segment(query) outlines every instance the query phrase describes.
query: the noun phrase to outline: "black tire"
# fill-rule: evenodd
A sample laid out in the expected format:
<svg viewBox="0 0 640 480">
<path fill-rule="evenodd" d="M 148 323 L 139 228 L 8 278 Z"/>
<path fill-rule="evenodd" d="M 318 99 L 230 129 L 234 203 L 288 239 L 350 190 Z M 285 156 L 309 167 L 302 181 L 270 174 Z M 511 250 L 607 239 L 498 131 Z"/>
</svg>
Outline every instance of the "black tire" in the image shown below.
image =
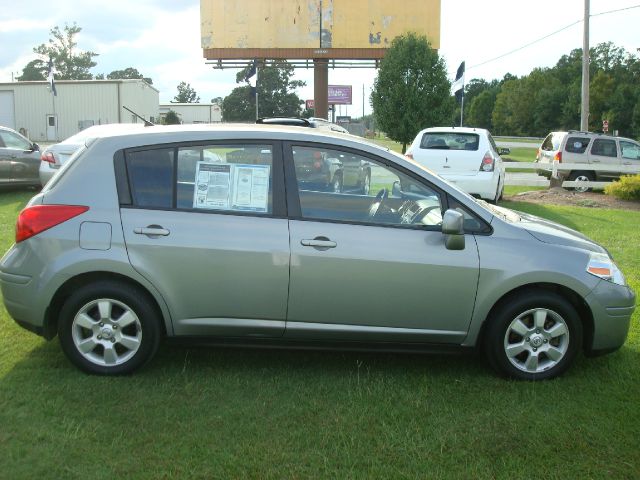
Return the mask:
<svg viewBox="0 0 640 480">
<path fill-rule="evenodd" d="M 133 286 L 112 281 L 99 281 L 82 287 L 76 291 L 66 300 L 61 309 L 58 324 L 58 333 L 62 349 L 72 363 L 85 372 L 104 375 L 118 375 L 130 373 L 147 363 L 157 351 L 162 333 L 159 316 L 154 305 L 145 292 Z M 83 345 L 86 351 L 82 352 L 79 345 Z"/>
<path fill-rule="evenodd" d="M 505 300 L 492 311 L 484 336 L 483 345 L 485 354 L 492 367 L 499 373 L 508 377 L 524 380 L 542 380 L 554 378 L 564 373 L 574 360 L 582 344 L 582 326 L 574 307 L 560 295 L 546 290 L 535 289 L 520 293 Z M 536 330 L 536 318 L 544 325 Z M 561 335 L 563 329 L 567 332 Z"/>
<path fill-rule="evenodd" d="M 595 176 L 593 172 L 587 171 L 572 171 L 568 178 L 569 181 L 576 181 L 576 180 L 580 181 L 591 182 L 595 180 Z M 580 193 L 587 192 L 592 189 L 586 186 L 584 187 L 572 187 L 571 189 L 575 191 Z"/>
</svg>

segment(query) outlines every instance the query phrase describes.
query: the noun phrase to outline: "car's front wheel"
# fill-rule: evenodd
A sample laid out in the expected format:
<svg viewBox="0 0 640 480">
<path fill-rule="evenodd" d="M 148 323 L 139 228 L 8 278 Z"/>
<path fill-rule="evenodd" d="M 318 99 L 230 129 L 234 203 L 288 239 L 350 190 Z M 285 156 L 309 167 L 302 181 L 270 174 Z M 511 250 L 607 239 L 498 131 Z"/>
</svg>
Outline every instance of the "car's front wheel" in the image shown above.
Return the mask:
<svg viewBox="0 0 640 480">
<path fill-rule="evenodd" d="M 156 310 L 146 294 L 137 288 L 110 281 L 102 281 L 89 284 L 75 291 L 64 303 L 61 310 L 58 325 L 58 332 L 62 348 L 69 359 L 79 368 L 90 373 L 112 375 L 129 373 L 140 367 L 152 358 L 158 347 L 161 335 L 161 328 Z"/>
<path fill-rule="evenodd" d="M 582 343 L 582 326 L 574 307 L 566 300 L 554 292 L 542 290 L 531 290 L 520 293 L 504 302 L 493 311 L 484 336 L 484 349 L 489 362 L 499 373 L 516 379 L 539 380 L 554 378 L 560 375 L 570 366 L 578 352 Z"/>
</svg>

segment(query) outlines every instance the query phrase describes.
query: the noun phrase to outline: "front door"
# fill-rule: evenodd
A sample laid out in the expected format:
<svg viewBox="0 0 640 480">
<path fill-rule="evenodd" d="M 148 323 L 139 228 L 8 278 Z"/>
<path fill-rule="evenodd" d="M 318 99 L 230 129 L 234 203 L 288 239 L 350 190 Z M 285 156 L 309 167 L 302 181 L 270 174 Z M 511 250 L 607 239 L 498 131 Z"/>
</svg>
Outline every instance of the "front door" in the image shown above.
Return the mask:
<svg viewBox="0 0 640 480">
<path fill-rule="evenodd" d="M 466 235 L 466 249 L 456 251 L 446 250 L 441 230 L 443 195 L 436 189 L 398 169 L 368 157 L 362 161 L 371 162 L 371 194 L 367 195 L 298 189 L 299 206 L 289 197 L 290 212 L 297 218 L 290 221 L 291 253 L 291 272 L 286 337 L 299 339 L 358 340 L 459 343 L 465 337 L 473 310 L 479 271 L 479 259 L 474 237 Z M 297 155 L 317 151 L 320 155 L 338 158 L 341 152 L 329 151 L 323 147 L 296 145 L 290 157 L 295 165 Z M 295 169 L 288 168 L 287 173 L 294 173 Z"/>
<path fill-rule="evenodd" d="M 240 144 L 210 145 L 203 145 L 129 151 L 124 155 L 132 192 L 130 201 L 121 208 L 121 217 L 128 254 L 133 267 L 156 287 L 168 304 L 175 335 L 210 335 L 279 337 L 284 332 L 289 276 L 289 240 L 288 223 L 284 215 L 283 202 L 273 196 L 282 194 L 283 188 L 274 188 L 273 146 Z"/>
<path fill-rule="evenodd" d="M 47 114 L 46 117 L 46 133 L 48 141 L 58 141 L 57 134 L 57 115 Z"/>
</svg>

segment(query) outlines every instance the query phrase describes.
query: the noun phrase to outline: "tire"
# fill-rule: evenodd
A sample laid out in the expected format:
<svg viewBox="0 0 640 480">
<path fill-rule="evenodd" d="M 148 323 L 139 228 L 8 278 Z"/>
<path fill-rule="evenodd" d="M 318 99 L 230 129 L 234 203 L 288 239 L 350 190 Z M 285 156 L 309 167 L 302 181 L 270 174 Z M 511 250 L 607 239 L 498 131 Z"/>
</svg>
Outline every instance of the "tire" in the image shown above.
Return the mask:
<svg viewBox="0 0 640 480">
<path fill-rule="evenodd" d="M 582 345 L 582 325 L 574 308 L 567 300 L 555 293 L 543 290 L 530 290 L 516 295 L 501 304 L 492 312 L 484 337 L 484 352 L 491 366 L 499 373 L 505 376 L 522 380 L 542 380 L 554 378 L 566 371 L 575 358 Z"/>
<path fill-rule="evenodd" d="M 584 186 L 573 187 L 572 189 L 577 192 L 582 193 L 592 190 L 588 185 L 588 182 L 591 182 L 595 180 L 595 176 L 593 172 L 585 171 L 572 171 L 568 179 L 570 181 L 578 181 L 585 182 Z"/>
<path fill-rule="evenodd" d="M 159 319 L 153 304 L 146 293 L 135 287 L 111 281 L 99 281 L 85 286 L 73 293 L 64 303 L 61 310 L 58 325 L 58 333 L 62 349 L 72 363 L 83 371 L 94 374 L 109 375 L 128 374 L 139 368 L 151 359 L 157 351 L 162 332 Z"/>
<path fill-rule="evenodd" d="M 496 192 L 494 199 L 493 199 L 488 202 L 494 205 L 497 205 L 499 200 L 502 196 L 502 192 L 500 188 L 500 184 L 498 181 L 498 184 Z"/>
</svg>

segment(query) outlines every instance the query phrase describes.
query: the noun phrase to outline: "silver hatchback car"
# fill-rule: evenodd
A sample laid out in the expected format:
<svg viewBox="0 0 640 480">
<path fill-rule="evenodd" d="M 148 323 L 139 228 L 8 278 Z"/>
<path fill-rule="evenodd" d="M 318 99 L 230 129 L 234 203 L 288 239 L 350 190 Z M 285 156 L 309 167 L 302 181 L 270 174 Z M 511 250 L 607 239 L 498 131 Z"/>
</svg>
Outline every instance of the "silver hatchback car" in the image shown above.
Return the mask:
<svg viewBox="0 0 640 480">
<path fill-rule="evenodd" d="M 480 348 L 498 372 L 515 378 L 536 380 L 555 377 L 565 371 L 580 351 L 592 355 L 616 350 L 625 342 L 636 297 L 605 249 L 577 232 L 556 224 L 478 201 L 404 157 L 356 138 L 294 127 L 250 125 L 196 126 L 153 127 L 91 139 L 58 173 L 18 216 L 15 243 L 0 261 L 0 281 L 6 309 L 20 325 L 47 338 L 58 335 L 64 352 L 76 366 L 91 373 L 116 374 L 131 372 L 151 359 L 163 337 L 227 344 L 424 351 Z M 370 166 L 370 192 L 317 189 L 297 177 L 302 168 L 313 168 L 308 159 L 355 157 Z"/>
</svg>

